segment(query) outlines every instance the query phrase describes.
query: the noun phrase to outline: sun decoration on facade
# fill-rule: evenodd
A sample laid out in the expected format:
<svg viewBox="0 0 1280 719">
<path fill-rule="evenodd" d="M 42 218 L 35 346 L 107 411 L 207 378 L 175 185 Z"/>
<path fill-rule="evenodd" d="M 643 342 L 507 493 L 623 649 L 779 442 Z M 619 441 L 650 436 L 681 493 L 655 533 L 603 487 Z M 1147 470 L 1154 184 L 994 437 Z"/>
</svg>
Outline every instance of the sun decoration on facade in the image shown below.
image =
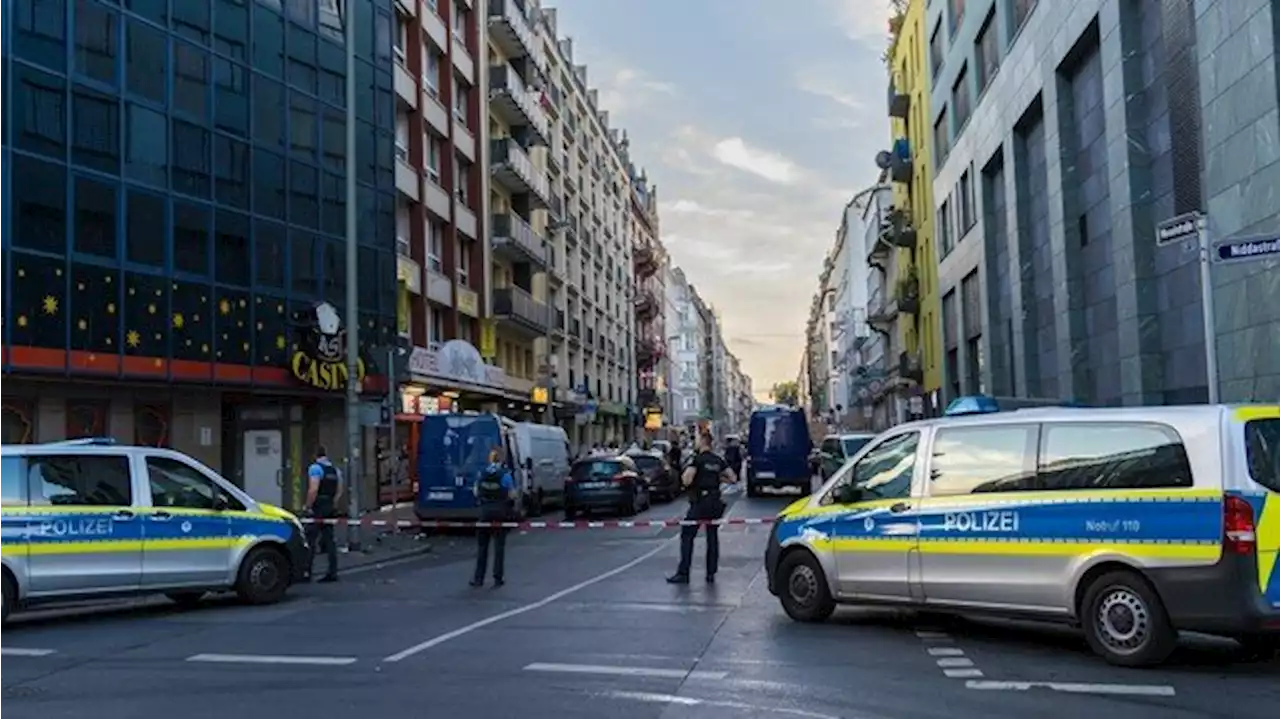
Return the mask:
<svg viewBox="0 0 1280 719">
<path fill-rule="evenodd" d="M 220 314 L 225 315 L 230 314 L 231 310 L 231 304 L 227 299 L 223 299 L 219 301 L 218 306 Z"/>
<path fill-rule="evenodd" d="M 56 315 L 59 309 L 59 303 L 56 297 L 47 294 L 43 299 L 42 304 L 42 311 L 48 315 Z"/>
<path fill-rule="evenodd" d="M 131 348 L 137 348 L 141 342 L 141 335 L 135 330 L 129 330 L 126 334 L 126 344 Z"/>
<path fill-rule="evenodd" d="M 173 314 L 172 321 L 172 326 L 176 329 L 182 329 L 185 325 L 185 319 L 182 313 L 178 312 Z"/>
</svg>

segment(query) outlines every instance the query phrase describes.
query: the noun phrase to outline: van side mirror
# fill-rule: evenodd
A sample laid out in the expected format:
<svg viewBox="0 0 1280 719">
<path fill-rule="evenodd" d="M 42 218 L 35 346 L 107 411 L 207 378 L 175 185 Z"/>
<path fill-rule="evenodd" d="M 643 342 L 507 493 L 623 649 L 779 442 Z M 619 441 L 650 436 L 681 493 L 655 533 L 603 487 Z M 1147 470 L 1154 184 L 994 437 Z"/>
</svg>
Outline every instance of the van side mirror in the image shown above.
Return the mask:
<svg viewBox="0 0 1280 719">
<path fill-rule="evenodd" d="M 855 486 L 851 483 L 847 483 L 837 487 L 834 496 L 836 502 L 842 504 L 852 504 L 861 501 L 863 496 L 863 490 Z"/>
<path fill-rule="evenodd" d="M 217 493 L 213 500 L 213 510 L 218 512 L 225 511 L 230 507 L 229 503 L 225 495 Z"/>
<path fill-rule="evenodd" d="M 529 470 L 533 470 L 533 459 L 530 457 L 526 457 L 524 460 L 524 465 L 525 469 Z"/>
</svg>

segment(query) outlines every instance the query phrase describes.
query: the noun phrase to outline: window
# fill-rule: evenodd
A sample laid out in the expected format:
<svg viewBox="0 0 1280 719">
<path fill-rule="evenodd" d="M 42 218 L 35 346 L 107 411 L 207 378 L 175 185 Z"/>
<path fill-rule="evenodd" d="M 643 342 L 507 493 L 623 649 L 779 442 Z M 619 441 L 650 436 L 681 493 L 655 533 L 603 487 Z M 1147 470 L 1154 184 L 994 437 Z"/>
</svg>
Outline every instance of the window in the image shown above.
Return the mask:
<svg viewBox="0 0 1280 719">
<path fill-rule="evenodd" d="M 119 151 L 120 131 L 119 103 L 115 97 L 77 85 L 72 94 L 72 161 L 76 164 L 113 175 L 120 173 L 120 155 Z M 63 118 L 58 118 L 56 125 L 60 133 L 64 123 Z M 59 97 L 58 106 L 62 105 L 63 98 Z"/>
<path fill-rule="evenodd" d="M 978 91 L 980 95 L 993 79 L 999 67 L 1000 62 L 999 49 L 995 27 L 995 10 L 993 6 L 984 22 L 975 41 L 975 66 L 977 70 Z"/>
<path fill-rule="evenodd" d="M 472 166 L 466 160 L 455 155 L 454 157 L 455 169 L 455 181 L 456 185 L 455 192 L 457 199 L 464 205 L 469 206 L 469 201 L 471 174 Z"/>
<path fill-rule="evenodd" d="M 175 118 L 172 123 L 173 155 L 172 171 L 173 175 L 173 191 L 206 199 L 211 195 L 211 135 L 205 128 Z"/>
<path fill-rule="evenodd" d="M 175 33 L 191 39 L 205 45 L 209 43 L 209 32 L 211 28 L 210 17 L 210 2 L 192 3 L 174 2 L 173 7 L 173 26 Z"/>
<path fill-rule="evenodd" d="M 976 222 L 973 203 L 974 202 L 973 187 L 970 171 L 966 170 L 961 176 L 958 190 L 959 196 L 959 229 L 958 236 L 963 236 Z"/>
<path fill-rule="evenodd" d="M 440 168 L 441 158 L 444 152 L 444 146 L 443 141 L 434 135 L 427 134 L 427 144 L 428 150 L 425 170 L 429 179 L 436 184 L 440 184 Z"/>
<path fill-rule="evenodd" d="M 254 225 L 255 271 L 255 280 L 258 285 L 287 290 L 285 269 L 287 265 L 286 231 L 284 225 L 259 220 Z"/>
<path fill-rule="evenodd" d="M 930 66 L 933 77 L 936 78 L 943 64 L 944 59 L 943 50 L 943 39 L 941 35 L 941 23 L 935 28 L 930 38 L 929 44 Z"/>
<path fill-rule="evenodd" d="M 396 58 L 399 63 L 403 64 L 405 57 L 405 53 L 407 42 L 407 22 L 397 9 L 394 13 L 393 21 L 394 25 L 393 43 L 394 41 L 393 51 Z"/>
<path fill-rule="evenodd" d="M 167 100 L 166 79 L 168 75 L 167 60 L 167 38 L 164 32 L 136 20 L 130 20 L 126 27 L 125 47 L 126 51 L 126 88 L 129 93 L 163 105 Z"/>
<path fill-rule="evenodd" d="M 168 146 L 168 124 L 164 114 L 131 103 L 126 105 L 125 164 L 125 175 L 132 179 L 163 187 L 167 184 Z"/>
<path fill-rule="evenodd" d="M 425 68 L 422 75 L 422 81 L 425 89 L 431 97 L 438 99 L 440 70 L 443 55 L 428 39 L 424 38 L 425 56 Z"/>
<path fill-rule="evenodd" d="M 919 433 L 911 432 L 906 434 L 890 437 L 871 449 L 855 464 L 845 466 L 839 473 L 845 475 L 834 484 L 820 502 L 825 505 L 839 501 L 858 502 L 910 497 Z M 848 495 L 850 485 L 857 492 Z M 839 496 L 851 498 L 839 500 Z"/>
<path fill-rule="evenodd" d="M 181 41 L 174 41 L 173 79 L 174 105 L 175 111 L 188 114 L 193 118 L 203 121 L 208 117 L 209 108 L 210 74 L 210 56 L 206 51 Z"/>
<path fill-rule="evenodd" d="M 1035 489 L 1036 465 L 1036 449 L 1040 431 L 1037 425 L 1021 426 L 1002 426 L 949 428 L 940 430 L 934 442 L 930 486 L 930 496 L 946 496 L 995 492 L 1027 491 Z"/>
<path fill-rule="evenodd" d="M 443 273 L 442 262 L 444 235 L 443 227 L 438 221 L 428 218 L 427 223 L 427 262 L 429 269 L 439 273 Z"/>
<path fill-rule="evenodd" d="M 9 18 L 8 10 L 12 8 L 17 28 L 13 36 L 13 50 L 16 56 L 61 72 L 65 71 L 66 45 L 66 23 L 67 5 L 66 0 L 18 0 L 11 5 L 6 5 L 6 22 Z"/>
<path fill-rule="evenodd" d="M 249 146 L 245 143 L 225 135 L 214 135 L 215 196 L 219 203 L 247 210 L 249 206 Z"/>
<path fill-rule="evenodd" d="M 453 111 L 454 118 L 465 126 L 467 125 L 467 111 L 470 94 L 470 89 L 465 82 L 455 75 L 454 80 Z"/>
<path fill-rule="evenodd" d="M 283 147 L 285 143 L 285 116 L 282 111 L 286 102 L 284 86 L 280 83 L 258 75 L 253 76 L 253 92 L 254 138 L 256 142 L 273 147 Z"/>
<path fill-rule="evenodd" d="M 221 210 L 215 217 L 215 235 L 214 242 L 215 280 L 220 283 L 241 286 L 248 286 L 250 279 L 249 221 L 245 215 Z"/>
<path fill-rule="evenodd" d="M 103 182 L 86 177 L 76 177 L 74 190 L 75 204 L 73 247 L 75 251 L 114 259 L 116 255 L 117 199 L 118 184 Z"/>
<path fill-rule="evenodd" d="M 248 71 L 242 66 L 221 58 L 215 58 L 213 62 L 213 80 L 215 104 L 215 128 L 244 137 L 248 135 L 249 125 Z"/>
<path fill-rule="evenodd" d="M 167 0 L 125 0 L 124 6 L 133 12 L 162 26 L 167 26 L 169 18 Z"/>
<path fill-rule="evenodd" d="M 345 231 L 345 180 L 341 175 L 323 173 L 321 177 L 321 230 L 327 234 L 342 235 Z"/>
<path fill-rule="evenodd" d="M 933 136 L 934 146 L 936 161 L 936 166 L 940 167 L 944 161 L 949 151 L 948 115 L 945 107 L 934 124 Z"/>
<path fill-rule="evenodd" d="M 292 287 L 293 291 L 307 295 L 316 295 L 319 291 L 318 256 L 319 252 L 318 239 L 309 232 L 293 231 L 290 235 L 291 252 L 290 265 L 292 272 Z"/>
<path fill-rule="evenodd" d="M 970 116 L 971 107 L 966 64 L 961 67 L 959 74 L 952 88 L 952 111 L 954 115 L 958 131 L 962 131 Z"/>
<path fill-rule="evenodd" d="M 950 34 L 954 35 L 957 30 L 960 26 L 963 20 L 965 9 L 965 0 L 949 0 L 950 12 Z"/>
<path fill-rule="evenodd" d="M 465 45 L 466 43 L 466 34 L 467 18 L 469 11 L 467 6 L 457 0 L 454 0 L 452 10 L 452 30 L 456 39 Z"/>
<path fill-rule="evenodd" d="M 253 182 L 254 210 L 260 214 L 283 220 L 286 216 L 285 175 L 285 162 L 283 156 L 255 147 L 253 154 Z"/>
<path fill-rule="evenodd" d="M 468 241 L 461 238 L 457 238 L 455 252 L 457 259 L 456 280 L 463 286 L 469 287 L 469 275 L 471 264 L 470 249 L 470 245 Z"/>
<path fill-rule="evenodd" d="M 1013 34 L 1016 34 L 1020 30 L 1036 4 L 1038 0 L 1013 0 L 1012 5 L 1012 11 L 1011 24 Z"/>
<path fill-rule="evenodd" d="M 27 505 L 26 469 L 26 462 L 23 457 L 16 455 L 11 455 L 0 458 L 0 499 L 5 507 Z M 6 444 L 9 438 L 6 436 Z"/>
<path fill-rule="evenodd" d="M 1247 422 L 1244 429 L 1247 462 L 1251 478 L 1260 485 L 1276 492 L 1280 492 L 1280 419 L 1260 419 Z"/>
<path fill-rule="evenodd" d="M 409 119 L 407 113 L 399 112 L 396 118 L 395 153 L 397 160 L 404 162 L 408 162 L 409 145 Z"/>
<path fill-rule="evenodd" d="M 841 448 L 844 457 L 852 457 L 874 438 L 869 436 L 867 437 L 845 437 L 840 440 Z"/>
<path fill-rule="evenodd" d="M 314 0 L 288 0 L 286 6 L 286 11 L 288 18 L 308 29 L 315 27 L 316 19 L 316 14 L 318 3 Z"/>
<path fill-rule="evenodd" d="M 165 236 L 165 229 L 168 225 L 167 220 L 166 201 L 160 196 L 146 191 L 130 188 L 127 195 L 126 236 L 126 259 L 132 262 L 160 267 L 164 265 L 165 255 L 164 243 L 157 239 Z"/>
<path fill-rule="evenodd" d="M 256 71 L 266 73 L 276 77 L 283 77 L 285 57 L 284 48 L 285 43 L 284 20 L 282 16 L 269 10 L 260 3 L 253 3 L 253 26 L 252 65 Z"/>
<path fill-rule="evenodd" d="M 321 140 L 322 163 L 325 168 L 337 172 L 345 172 L 345 119 L 340 111 L 324 107 L 322 111 L 321 130 L 322 135 Z"/>
<path fill-rule="evenodd" d="M 1137 489 L 1192 486 L 1191 470 L 1182 441 L 1173 430 L 1161 425 L 1131 423 L 1045 424 L 1043 428 L 1040 449 L 1039 478 L 1040 489 L 1059 490 Z"/>
<path fill-rule="evenodd" d="M 159 508 L 176 508 L 209 510 L 224 509 L 241 512 L 245 506 L 194 467 L 169 457 L 147 457 L 146 462 L 152 505 Z"/>
<path fill-rule="evenodd" d="M 290 91 L 290 147 L 293 155 L 310 163 L 315 163 L 318 143 L 317 138 L 318 129 L 317 120 L 318 109 L 315 101 L 307 96 Z"/>
<path fill-rule="evenodd" d="M 936 225 L 940 234 L 940 242 L 942 257 L 948 255 L 953 247 L 949 217 L 950 207 L 949 209 L 950 197 L 941 204 L 938 210 L 938 215 L 936 219 Z"/>
<path fill-rule="evenodd" d="M 63 160 L 67 140 L 66 105 L 66 83 L 62 79 L 36 69 L 21 65 L 14 65 L 13 70 L 16 81 L 13 100 L 18 110 L 6 122 L 15 122 L 14 144 L 17 148 Z"/>
<path fill-rule="evenodd" d="M 93 0 L 77 0 L 75 12 L 75 68 L 78 74 L 89 79 L 115 86 L 118 80 L 117 62 L 119 58 L 118 36 L 117 32 L 120 16 L 118 12 Z"/>
<path fill-rule="evenodd" d="M 391 57 L 393 42 L 392 20 L 387 14 L 379 12 L 374 17 L 374 48 L 377 59 L 386 59 Z"/>
<path fill-rule="evenodd" d="M 319 170 L 313 166 L 293 160 L 290 164 L 289 181 L 289 217 L 292 224 L 318 229 L 319 211 Z"/>
<path fill-rule="evenodd" d="M 428 346 L 434 349 L 445 341 L 444 322 L 444 312 L 434 306 L 428 305 L 428 321 L 427 326 L 428 334 L 427 338 L 428 342 Z"/>
<path fill-rule="evenodd" d="M 39 506 L 130 506 L 134 502 L 128 458 L 124 456 L 96 455 L 32 455 L 27 457 L 30 503 Z"/>
<path fill-rule="evenodd" d="M 208 207 L 175 199 L 173 209 L 174 265 L 176 271 L 206 276 L 210 275 L 210 261 L 209 257 L 210 245 L 209 235 L 211 218 Z"/>
<path fill-rule="evenodd" d="M 12 158 L 12 177 L 21 177 L 23 181 L 10 184 L 16 215 L 14 226 L 14 246 L 57 253 L 66 252 L 66 191 L 67 177 L 65 167 L 27 157 L 16 155 Z"/>
</svg>

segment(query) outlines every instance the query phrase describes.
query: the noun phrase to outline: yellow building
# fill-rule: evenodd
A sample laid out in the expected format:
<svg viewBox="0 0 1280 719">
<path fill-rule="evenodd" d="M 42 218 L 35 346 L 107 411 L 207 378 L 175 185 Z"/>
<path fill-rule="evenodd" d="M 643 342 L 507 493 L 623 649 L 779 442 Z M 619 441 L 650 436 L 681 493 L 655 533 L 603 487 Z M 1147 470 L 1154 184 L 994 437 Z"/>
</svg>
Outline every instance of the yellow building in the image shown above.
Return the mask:
<svg viewBox="0 0 1280 719">
<path fill-rule="evenodd" d="M 911 162 L 910 181 L 894 183 L 895 206 L 909 209 L 911 226 L 916 230 L 916 243 L 914 249 L 900 249 L 897 265 L 900 283 L 917 283 L 921 308 L 913 321 L 898 322 L 900 346 L 909 353 L 920 357 L 926 395 L 940 389 L 942 384 L 942 343 L 936 255 L 933 230 L 934 207 L 931 193 L 932 173 L 928 66 L 927 62 L 928 40 L 926 32 L 926 0 L 905 0 L 905 7 L 890 23 L 896 30 L 886 56 L 889 72 L 888 104 L 895 154 L 905 150 Z"/>
</svg>

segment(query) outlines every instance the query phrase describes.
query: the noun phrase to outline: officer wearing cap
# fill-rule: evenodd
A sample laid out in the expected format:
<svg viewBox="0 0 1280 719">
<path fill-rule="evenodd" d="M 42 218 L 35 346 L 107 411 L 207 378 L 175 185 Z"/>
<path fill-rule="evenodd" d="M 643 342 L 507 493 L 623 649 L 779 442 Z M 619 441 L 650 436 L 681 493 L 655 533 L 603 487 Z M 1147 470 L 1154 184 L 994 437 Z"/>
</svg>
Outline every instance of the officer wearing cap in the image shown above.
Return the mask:
<svg viewBox="0 0 1280 719">
<path fill-rule="evenodd" d="M 718 520 L 722 517 L 726 508 L 721 496 L 721 485 L 735 483 L 737 476 L 722 457 L 712 451 L 712 437 L 705 433 L 699 436 L 698 451 L 682 474 L 682 484 L 689 493 L 690 507 L 684 519 L 694 521 Z M 691 567 L 693 548 L 699 524 L 682 526 L 680 563 L 675 573 L 666 579 L 669 584 L 688 584 Z M 718 526 L 709 523 L 706 527 L 706 582 L 713 583 L 718 567 Z"/>
</svg>

